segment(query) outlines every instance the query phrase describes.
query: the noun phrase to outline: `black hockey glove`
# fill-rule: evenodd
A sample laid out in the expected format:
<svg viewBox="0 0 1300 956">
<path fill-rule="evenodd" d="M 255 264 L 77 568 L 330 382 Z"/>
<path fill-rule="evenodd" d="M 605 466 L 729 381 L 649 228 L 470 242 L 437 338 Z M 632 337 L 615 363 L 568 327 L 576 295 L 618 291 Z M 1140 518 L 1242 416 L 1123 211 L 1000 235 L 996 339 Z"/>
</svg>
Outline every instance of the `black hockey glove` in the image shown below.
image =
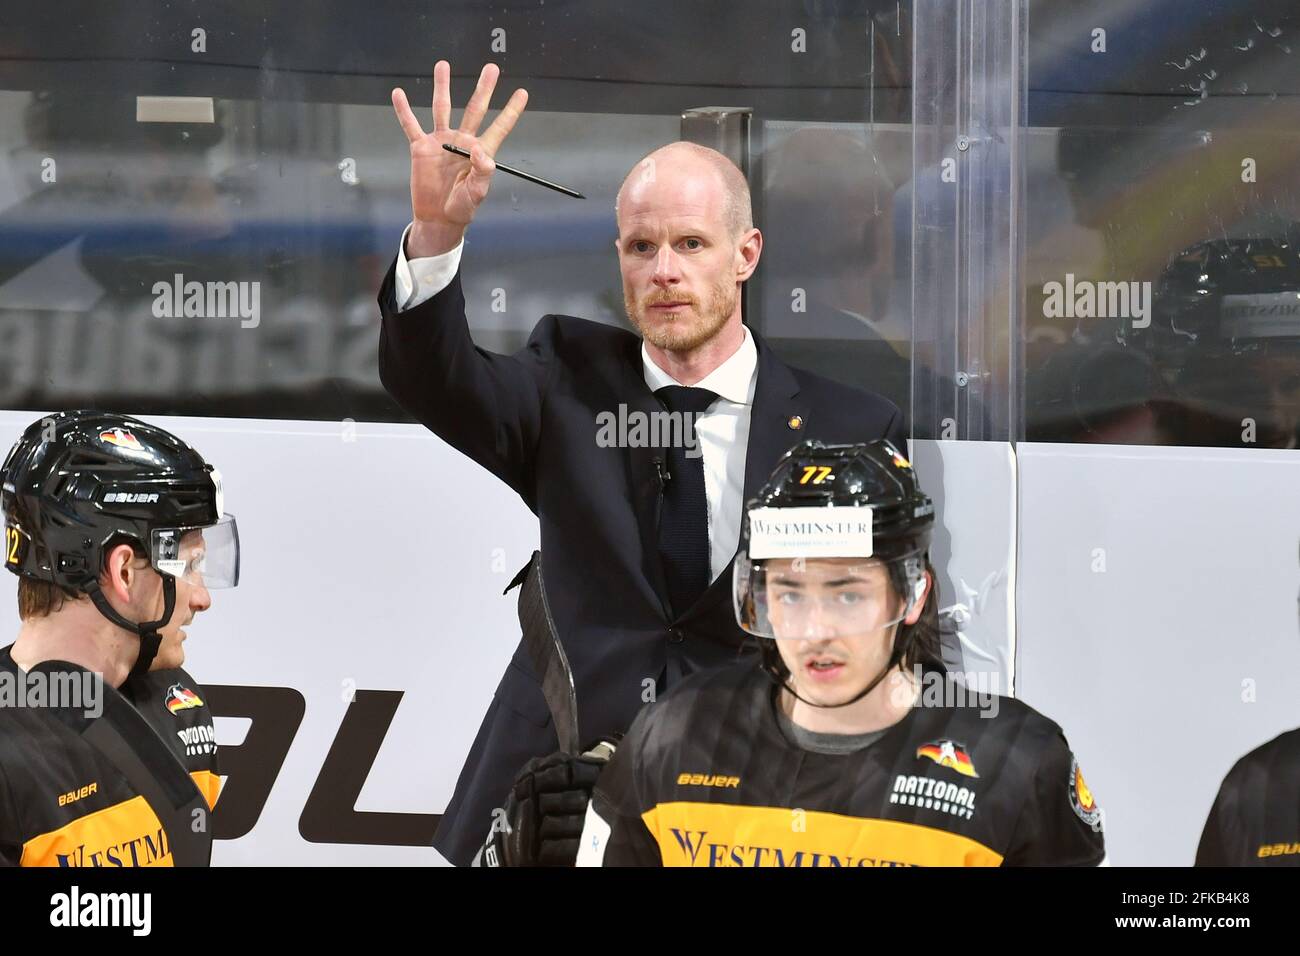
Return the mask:
<svg viewBox="0 0 1300 956">
<path fill-rule="evenodd" d="M 588 804 L 599 773 L 614 751 L 617 739 L 600 741 L 581 755 L 558 753 L 529 761 L 517 777 L 505 807 L 504 824 L 496 823 L 480 855 L 482 866 L 549 866 L 570 867 L 575 864 Z"/>
</svg>

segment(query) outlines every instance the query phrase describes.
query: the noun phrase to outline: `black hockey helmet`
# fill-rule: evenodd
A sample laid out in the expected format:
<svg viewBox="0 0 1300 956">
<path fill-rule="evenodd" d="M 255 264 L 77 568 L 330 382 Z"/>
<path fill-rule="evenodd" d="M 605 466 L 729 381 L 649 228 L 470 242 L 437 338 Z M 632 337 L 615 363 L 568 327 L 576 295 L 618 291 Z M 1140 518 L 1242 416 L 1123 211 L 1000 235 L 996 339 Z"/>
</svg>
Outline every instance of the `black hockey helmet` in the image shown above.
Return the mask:
<svg viewBox="0 0 1300 956">
<path fill-rule="evenodd" d="M 162 640 L 158 630 L 171 618 L 175 603 L 175 579 L 181 576 L 210 588 L 236 586 L 239 568 L 238 532 L 233 516 L 223 514 L 221 474 L 193 448 L 170 432 L 128 416 L 90 411 L 72 411 L 46 417 L 32 423 L 10 451 L 0 471 L 0 503 L 5 525 L 5 566 L 19 576 L 55 585 L 70 595 L 87 594 L 108 620 L 141 636 L 141 652 L 133 673 L 146 672 Z M 99 578 L 108 549 L 129 542 L 163 578 L 165 608 L 161 619 L 151 622 L 128 622 L 110 605 L 100 589 Z M 192 559 L 181 550 L 184 534 L 203 530 L 204 546 Z"/>
<path fill-rule="evenodd" d="M 1141 355 L 1183 408 L 1168 420 L 1173 427 L 1196 428 L 1193 444 L 1257 442 L 1262 446 L 1291 447 L 1300 433 L 1300 223 L 1273 223 L 1245 234 L 1197 242 L 1171 257 L 1155 285 L 1150 324 L 1142 329 L 1125 318 L 1116 326 L 1116 342 Z M 1094 373 L 1092 391 L 1110 393 L 1111 377 Z M 1247 422 L 1259 435 L 1247 439 L 1241 431 Z"/>
<path fill-rule="evenodd" d="M 797 445 L 781 459 L 767 483 L 746 506 L 733 576 L 733 595 L 736 618 L 743 630 L 762 638 L 801 638 L 815 635 L 801 632 L 790 606 L 774 614 L 769 604 L 768 570 L 776 569 L 784 580 L 804 572 L 814 559 L 860 559 L 863 564 L 883 564 L 900 602 L 883 601 L 871 608 L 862 603 L 840 609 L 849 618 L 842 633 L 859 633 L 895 625 L 905 618 L 925 594 L 925 573 L 934 522 L 934 503 L 920 488 L 912 465 L 889 440 L 880 440 L 872 443 L 832 445 L 810 440 Z M 762 641 L 764 666 L 782 682 L 785 674 L 772 641 Z M 905 658 L 909 643 L 900 635 L 886 670 L 856 700 L 865 695 L 885 674 Z"/>
<path fill-rule="evenodd" d="M 814 440 L 800 443 L 783 456 L 768 481 L 746 507 L 734 577 L 737 620 L 745 631 L 762 636 L 773 636 L 765 617 L 759 615 L 763 598 L 756 591 L 755 572 L 761 574 L 763 561 L 774 558 L 853 557 L 910 565 L 909 583 L 913 585 L 929 546 L 934 520 L 933 502 L 920 488 L 911 464 L 888 439 L 867 444 L 829 445 Z"/>
<path fill-rule="evenodd" d="M 1170 259 L 1156 284 L 1151 327 L 1143 332 L 1129 331 L 1127 322 L 1120 326 L 1120 335 L 1141 342 L 1146 336 L 1160 352 L 1213 348 L 1225 353 L 1274 348 L 1293 348 L 1300 336 L 1300 305 L 1296 304 L 1300 283 L 1300 224 L 1294 224 L 1274 234 L 1208 240 L 1196 243 Z"/>
</svg>

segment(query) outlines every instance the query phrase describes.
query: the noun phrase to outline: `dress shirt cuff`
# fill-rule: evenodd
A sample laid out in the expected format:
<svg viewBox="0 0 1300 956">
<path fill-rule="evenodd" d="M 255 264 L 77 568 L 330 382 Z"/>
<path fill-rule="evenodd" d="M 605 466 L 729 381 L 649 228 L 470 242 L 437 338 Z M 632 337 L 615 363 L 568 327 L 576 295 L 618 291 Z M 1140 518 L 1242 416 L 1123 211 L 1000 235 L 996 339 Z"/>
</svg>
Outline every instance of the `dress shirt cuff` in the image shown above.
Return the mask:
<svg viewBox="0 0 1300 956">
<path fill-rule="evenodd" d="M 401 236 L 395 272 L 395 294 L 399 311 L 406 311 L 423 303 L 450 285 L 459 267 L 464 243 L 463 239 L 455 248 L 441 255 L 408 259 L 405 254 L 405 242 L 411 226 L 409 223 Z"/>
</svg>

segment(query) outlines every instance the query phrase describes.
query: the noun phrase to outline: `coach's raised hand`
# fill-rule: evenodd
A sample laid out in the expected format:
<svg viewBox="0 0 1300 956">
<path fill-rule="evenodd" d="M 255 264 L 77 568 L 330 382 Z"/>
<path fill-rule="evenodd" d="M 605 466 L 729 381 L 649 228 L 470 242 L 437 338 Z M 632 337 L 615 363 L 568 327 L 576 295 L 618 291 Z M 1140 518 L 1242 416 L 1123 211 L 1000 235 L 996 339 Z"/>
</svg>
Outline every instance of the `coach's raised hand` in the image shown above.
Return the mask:
<svg viewBox="0 0 1300 956">
<path fill-rule="evenodd" d="M 406 256 L 416 258 L 441 254 L 456 247 L 489 190 L 495 166 L 493 157 L 527 106 L 528 93 L 518 88 L 494 121 L 481 135 L 477 133 L 486 113 L 501 70 L 490 62 L 483 67 L 476 89 L 466 106 L 459 129 L 451 129 L 450 63 L 442 59 L 434 67 L 433 132 L 425 133 L 415 116 L 402 89 L 393 89 L 392 100 L 396 114 L 410 145 L 413 224 L 407 239 Z M 441 148 L 448 143 L 471 152 L 469 160 Z"/>
</svg>

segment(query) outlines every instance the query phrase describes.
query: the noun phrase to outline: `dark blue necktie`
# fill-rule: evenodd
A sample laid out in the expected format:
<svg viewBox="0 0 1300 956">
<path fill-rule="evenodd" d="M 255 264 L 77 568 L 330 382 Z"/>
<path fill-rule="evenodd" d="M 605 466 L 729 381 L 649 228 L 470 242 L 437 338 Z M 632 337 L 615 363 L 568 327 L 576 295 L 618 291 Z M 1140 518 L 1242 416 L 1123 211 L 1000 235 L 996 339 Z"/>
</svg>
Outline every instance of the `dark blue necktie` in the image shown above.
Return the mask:
<svg viewBox="0 0 1300 956">
<path fill-rule="evenodd" d="M 689 415 L 689 429 L 694 442 L 693 456 L 688 456 L 685 444 L 667 448 L 668 480 L 665 485 L 659 528 L 659 549 L 674 617 L 679 617 L 705 592 L 711 580 L 707 506 L 702 454 L 695 431 L 696 416 L 704 412 L 719 396 L 706 389 L 674 385 L 657 389 L 655 394 L 670 412 Z"/>
</svg>

